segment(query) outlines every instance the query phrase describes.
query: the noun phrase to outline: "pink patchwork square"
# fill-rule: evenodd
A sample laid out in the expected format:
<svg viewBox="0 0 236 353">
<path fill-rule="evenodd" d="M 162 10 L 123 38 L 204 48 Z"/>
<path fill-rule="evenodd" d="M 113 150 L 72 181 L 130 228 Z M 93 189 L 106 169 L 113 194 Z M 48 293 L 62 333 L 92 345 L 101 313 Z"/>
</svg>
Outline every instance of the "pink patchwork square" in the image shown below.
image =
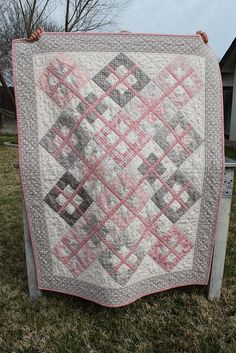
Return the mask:
<svg viewBox="0 0 236 353">
<path fill-rule="evenodd" d="M 184 256 L 191 250 L 192 246 L 192 245 L 191 241 L 187 238 L 185 234 L 180 231 L 176 226 L 173 226 L 170 230 L 164 237 L 165 240 L 168 245 L 173 249 L 174 249 L 177 255 L 178 256 L 182 258 Z"/>
<path fill-rule="evenodd" d="M 69 232 L 56 244 L 52 250 L 53 254 L 61 261 L 74 276 L 77 277 L 96 259 L 99 254 L 101 250 L 100 245 L 96 245 L 89 239 L 83 239 L 75 230 Z"/>
<path fill-rule="evenodd" d="M 63 109 L 70 102 L 72 98 L 76 96 L 76 91 L 82 87 L 87 82 L 89 78 L 87 74 L 79 67 L 63 57 L 62 55 L 59 55 L 53 59 L 53 60 L 48 66 L 40 78 L 38 82 L 39 87 L 54 101 Z"/>
<path fill-rule="evenodd" d="M 111 218 L 111 219 L 120 229 L 124 229 L 128 227 L 135 217 L 133 213 L 123 205 L 114 213 L 114 214 Z"/>
<path fill-rule="evenodd" d="M 96 201 L 98 205 L 104 212 L 108 213 L 112 211 L 119 203 L 120 202 L 118 198 L 106 188 L 105 189 L 105 190 L 100 193 L 96 199 Z"/>
<path fill-rule="evenodd" d="M 123 171 L 120 173 L 112 180 L 111 185 L 114 189 L 122 198 L 133 188 L 134 188 L 134 182 L 132 178 L 124 171 Z"/>
<path fill-rule="evenodd" d="M 168 232 L 158 239 L 149 251 L 149 255 L 161 266 L 167 271 L 170 272 L 182 259 L 188 252 L 192 249 L 193 245 L 186 235 L 179 230 L 176 226 L 173 226 Z"/>
<path fill-rule="evenodd" d="M 154 81 L 158 87 L 162 90 L 164 96 L 168 97 L 176 106 L 176 107 L 180 109 L 200 90 L 203 85 L 202 81 L 198 75 L 191 66 L 189 62 L 183 57 L 179 55 L 157 75 L 154 79 Z"/>
<path fill-rule="evenodd" d="M 144 192 L 143 189 L 142 185 L 141 185 L 137 188 L 136 189 L 134 193 L 132 193 L 132 194 L 127 201 L 129 205 L 133 208 L 138 211 L 141 211 L 146 204 L 150 197 L 149 196 L 149 195 Z"/>
<path fill-rule="evenodd" d="M 129 114 L 128 114 L 124 111 L 119 111 L 119 113 L 112 119 L 110 123 L 111 127 L 119 133 L 122 134 L 124 134 L 133 123 L 133 120 Z"/>
<path fill-rule="evenodd" d="M 168 69 L 165 69 L 160 72 L 160 73 L 154 80 L 154 81 L 157 85 L 162 91 L 162 92 L 166 92 L 171 91 L 175 86 L 176 88 L 177 83 L 176 79 L 171 75 L 170 74 L 167 70 Z"/>
<path fill-rule="evenodd" d="M 97 143 L 102 147 L 108 150 L 110 150 L 113 145 L 119 140 L 119 136 L 108 127 L 110 126 L 105 126 L 94 135 L 94 139 L 95 138 Z"/>
<path fill-rule="evenodd" d="M 139 151 L 150 141 L 151 137 L 146 133 L 138 126 L 137 128 L 132 130 L 125 138 L 125 141 L 136 150 Z"/>
<path fill-rule="evenodd" d="M 182 80 L 185 77 L 190 75 L 193 71 L 191 65 L 185 57 L 181 55 L 177 55 L 174 59 L 174 60 L 169 63 L 166 68 L 167 71 L 178 81 Z"/>
</svg>

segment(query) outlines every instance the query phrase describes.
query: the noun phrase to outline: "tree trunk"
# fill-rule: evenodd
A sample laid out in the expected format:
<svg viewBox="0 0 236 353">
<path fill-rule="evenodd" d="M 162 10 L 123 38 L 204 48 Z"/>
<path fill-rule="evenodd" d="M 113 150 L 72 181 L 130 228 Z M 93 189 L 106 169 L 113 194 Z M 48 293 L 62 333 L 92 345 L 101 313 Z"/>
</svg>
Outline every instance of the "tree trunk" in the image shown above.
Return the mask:
<svg viewBox="0 0 236 353">
<path fill-rule="evenodd" d="M 70 0 L 67 0 L 66 7 L 65 23 L 65 32 L 68 32 L 68 28 L 69 16 L 70 2 Z"/>
</svg>

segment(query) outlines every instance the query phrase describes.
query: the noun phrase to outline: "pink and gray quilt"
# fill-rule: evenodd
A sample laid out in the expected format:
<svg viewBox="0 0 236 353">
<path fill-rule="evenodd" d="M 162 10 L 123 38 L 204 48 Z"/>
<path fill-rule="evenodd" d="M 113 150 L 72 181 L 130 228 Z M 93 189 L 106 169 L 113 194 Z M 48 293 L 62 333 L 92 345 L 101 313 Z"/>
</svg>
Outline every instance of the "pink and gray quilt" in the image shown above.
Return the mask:
<svg viewBox="0 0 236 353">
<path fill-rule="evenodd" d="M 45 33 L 39 41 L 32 43 L 26 40 L 16 40 L 13 44 L 14 76 L 18 119 L 20 171 L 37 272 L 39 288 L 71 294 L 93 301 L 105 306 L 121 306 L 134 301 L 142 296 L 174 287 L 208 283 L 221 189 L 224 160 L 223 143 L 221 80 L 217 60 L 209 47 L 203 43 L 200 36 L 170 36 L 150 34 L 104 33 Z"/>
</svg>

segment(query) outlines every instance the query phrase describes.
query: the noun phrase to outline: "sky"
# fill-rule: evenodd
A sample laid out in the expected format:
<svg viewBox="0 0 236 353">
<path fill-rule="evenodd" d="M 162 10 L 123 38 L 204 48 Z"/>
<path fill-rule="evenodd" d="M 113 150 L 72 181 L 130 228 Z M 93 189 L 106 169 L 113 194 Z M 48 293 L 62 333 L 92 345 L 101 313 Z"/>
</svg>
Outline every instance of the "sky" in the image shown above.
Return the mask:
<svg viewBox="0 0 236 353">
<path fill-rule="evenodd" d="M 209 44 L 220 60 L 236 36 L 236 0 L 147 0 L 131 0 L 131 3 L 119 18 L 118 30 L 128 30 L 132 32 L 140 32 L 166 34 L 194 34 L 198 30 L 205 31 L 209 37 Z"/>
</svg>

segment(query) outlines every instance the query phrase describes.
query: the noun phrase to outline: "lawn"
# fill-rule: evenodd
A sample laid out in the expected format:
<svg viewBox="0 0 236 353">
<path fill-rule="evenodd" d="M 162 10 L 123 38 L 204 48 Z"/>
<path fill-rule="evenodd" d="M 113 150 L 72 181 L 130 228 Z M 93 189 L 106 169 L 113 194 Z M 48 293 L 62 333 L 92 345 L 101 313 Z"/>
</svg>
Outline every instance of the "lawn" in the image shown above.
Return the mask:
<svg viewBox="0 0 236 353">
<path fill-rule="evenodd" d="M 145 297 L 130 305 L 118 308 L 107 308 L 79 298 L 55 293 L 47 292 L 33 305 L 29 300 L 27 289 L 27 280 L 24 247 L 20 185 L 17 171 L 13 168 L 12 163 L 17 160 L 17 149 L 0 145 L 0 181 L 1 185 L 0 206 L 0 230 L 1 235 L 0 250 L 0 352 L 7 353 L 158 353 L 236 353 L 236 280 L 235 276 L 236 256 L 236 191 L 233 200 L 222 295 L 220 300 L 211 302 L 206 299 L 206 287 L 187 287 L 170 290 Z"/>
</svg>

